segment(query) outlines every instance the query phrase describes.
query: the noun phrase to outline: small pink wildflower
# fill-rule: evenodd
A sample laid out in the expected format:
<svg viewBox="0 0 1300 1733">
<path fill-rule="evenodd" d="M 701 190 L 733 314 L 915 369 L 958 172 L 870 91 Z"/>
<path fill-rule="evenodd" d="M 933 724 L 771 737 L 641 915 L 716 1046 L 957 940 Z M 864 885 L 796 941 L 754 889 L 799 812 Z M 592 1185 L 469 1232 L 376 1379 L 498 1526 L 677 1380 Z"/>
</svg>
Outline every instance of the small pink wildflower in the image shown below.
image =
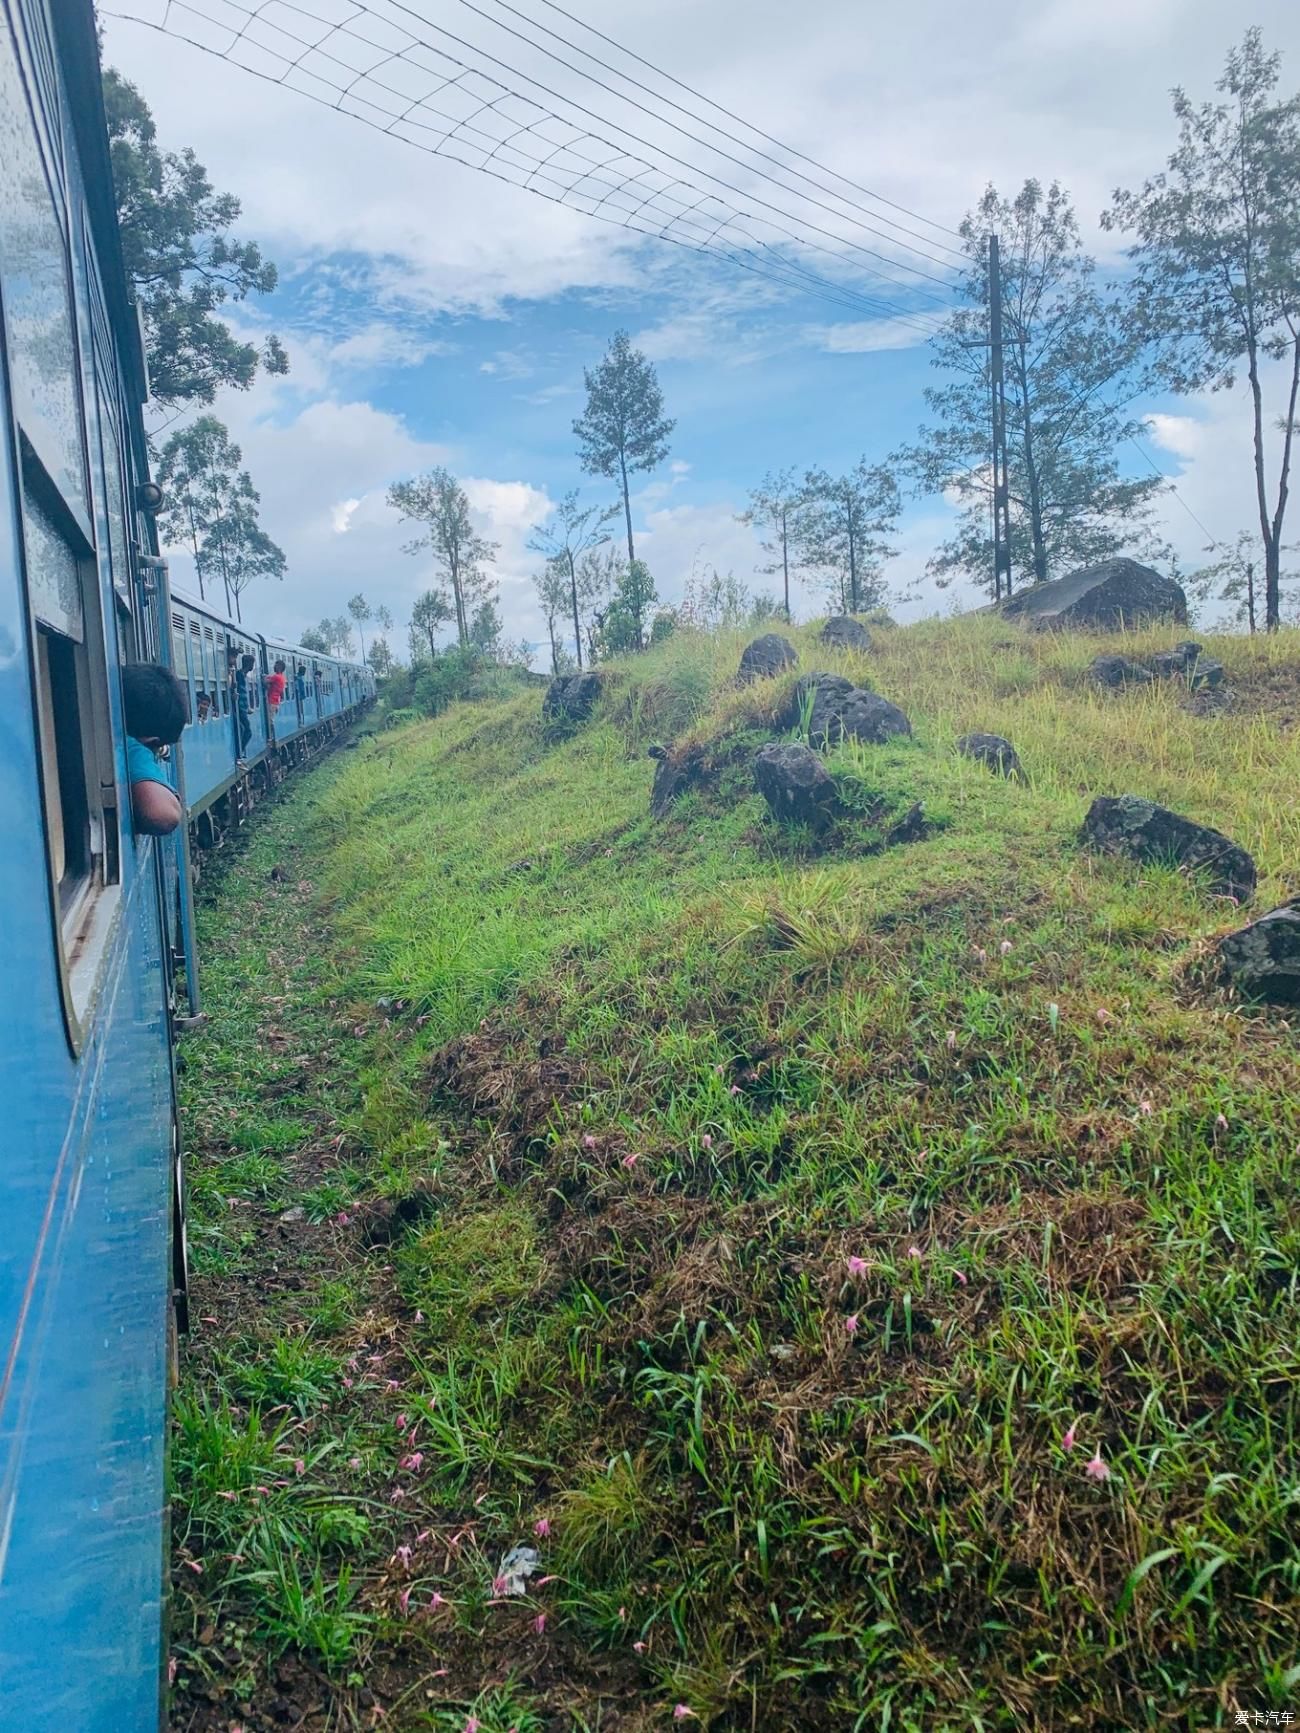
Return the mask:
<svg viewBox="0 0 1300 1733">
<path fill-rule="evenodd" d="M 305 1459 L 299 1458 L 294 1460 L 294 1465 L 295 1474 L 300 1477 L 305 1474 L 306 1468 Z"/>
<path fill-rule="evenodd" d="M 508 1579 L 503 1575 L 499 1575 L 494 1578 L 492 1587 L 494 1595 L 504 1595 L 508 1586 Z"/>
<path fill-rule="evenodd" d="M 397 1503 L 403 1500 L 407 1496 L 406 1489 L 399 1485 L 392 1488 L 389 1495 L 389 1501 L 393 1503 Z"/>
<path fill-rule="evenodd" d="M 550 1534 L 550 1527 L 549 1520 L 545 1518 L 541 1518 L 534 1524 L 533 1531 L 534 1535 L 540 1538 L 548 1538 Z"/>
<path fill-rule="evenodd" d="M 351 1219 L 349 1215 L 346 1211 L 340 1211 L 335 1218 L 336 1225 L 343 1226 L 349 1225 Z"/>
<path fill-rule="evenodd" d="M 169 1685 L 174 1684 L 177 1676 L 178 1668 L 178 1663 L 175 1657 L 171 1657 L 168 1662 L 167 1674 Z"/>
<path fill-rule="evenodd" d="M 618 1617 L 620 1621 L 625 1621 L 627 1616 L 626 1606 L 621 1606 L 618 1610 Z"/>
<path fill-rule="evenodd" d="M 422 1467 L 423 1453 L 416 1450 L 401 1458 L 399 1466 L 405 1470 L 416 1472 Z"/>
<path fill-rule="evenodd" d="M 1012 950 L 1012 944 L 1010 940 L 1004 939 L 1000 944 L 999 950 L 1000 954 L 1004 958 L 1010 954 Z"/>
<path fill-rule="evenodd" d="M 866 1260 L 858 1255 L 851 1255 L 846 1262 L 849 1276 L 855 1278 L 860 1277 L 866 1273 L 868 1266 Z"/>
<path fill-rule="evenodd" d="M 953 1278 L 960 1286 L 964 1286 L 968 1285 L 968 1279 L 964 1272 L 958 1269 L 953 1271 Z"/>
<path fill-rule="evenodd" d="M 592 1134 L 588 1133 L 583 1135 L 582 1142 L 582 1147 L 587 1150 L 594 1150 L 597 1145 L 597 1138 Z"/>
<path fill-rule="evenodd" d="M 1072 1422 L 1061 1437 L 1061 1447 L 1063 1451 L 1068 1452 L 1072 1451 L 1077 1441 L 1077 1422 Z"/>
<path fill-rule="evenodd" d="M 361 1469 L 363 1465 L 361 1457 L 357 1456 L 353 1456 L 349 1460 L 348 1466 L 352 1469 L 357 1470 Z"/>
<path fill-rule="evenodd" d="M 1099 1483 L 1109 1478 L 1110 1472 L 1108 1465 L 1103 1461 L 1099 1448 L 1085 1466 L 1085 1473 L 1089 1479 Z"/>
<path fill-rule="evenodd" d="M 345 1375 L 342 1379 L 342 1383 L 344 1387 L 349 1389 L 353 1387 L 354 1381 L 351 1377 Z"/>
<path fill-rule="evenodd" d="M 480 1733 L 480 1723 L 477 1717 L 471 1715 L 467 1717 L 463 1733 Z"/>
<path fill-rule="evenodd" d="M 185 1560 L 186 1567 L 196 1574 L 202 1574 L 203 1570 L 202 1564 L 193 1560 Z"/>
<path fill-rule="evenodd" d="M 844 1328 L 847 1335 L 852 1336 L 856 1334 L 859 1322 L 858 1314 L 854 1314 L 847 1317 L 844 1321 Z"/>
<path fill-rule="evenodd" d="M 425 1316 L 422 1310 L 417 1310 L 414 1315 L 414 1323 L 419 1324 L 423 1324 L 425 1320 Z"/>
<path fill-rule="evenodd" d="M 712 1134 L 704 1133 L 700 1140 L 702 1148 L 707 1151 L 712 1148 L 713 1142 Z"/>
<path fill-rule="evenodd" d="M 398 1600 L 399 1609 L 403 1616 L 407 1616 L 412 1589 L 409 1586 L 400 1593 Z"/>
<path fill-rule="evenodd" d="M 400 1433 L 405 1431 L 409 1423 L 407 1414 L 403 1412 L 396 1417 L 395 1425 L 398 1432 Z"/>
<path fill-rule="evenodd" d="M 1152 1114 L 1153 1110 L 1153 1105 L 1149 1098 L 1142 1098 L 1139 1104 L 1139 1112 L 1144 1116 L 1148 1116 Z"/>
<path fill-rule="evenodd" d="M 695 1711 L 682 1702 L 675 1705 L 673 1712 L 673 1717 L 675 1721 L 683 1721 L 689 1718 L 698 1718 Z"/>
<path fill-rule="evenodd" d="M 533 1622 L 533 1627 L 537 1635 L 543 1635 L 545 1630 L 547 1621 L 547 1614 L 543 1612 L 537 1615 Z"/>
<path fill-rule="evenodd" d="M 730 1093 L 733 1097 L 738 1096 L 741 1092 L 740 1086 L 733 1083 L 730 1087 Z"/>
<path fill-rule="evenodd" d="M 948 1030 L 946 1035 L 945 1042 L 946 1046 L 949 1051 L 955 1051 L 958 1039 L 956 1030 Z"/>
<path fill-rule="evenodd" d="M 434 1591 L 429 1602 L 430 1608 L 435 1609 L 444 1605 L 448 1604 L 444 1596 L 438 1591 Z"/>
<path fill-rule="evenodd" d="M 1228 1129 L 1229 1123 L 1227 1117 L 1220 1111 L 1216 1116 L 1215 1124 L 1217 1129 L 1224 1130 Z"/>
<path fill-rule="evenodd" d="M 221 1491 L 216 1495 L 226 1501 L 236 1501 L 238 1496 L 237 1492 L 228 1490 L 226 1491 Z"/>
<path fill-rule="evenodd" d="M 408 1543 L 397 1547 L 394 1557 L 399 1561 L 403 1568 L 409 1570 L 412 1559 L 412 1548 Z"/>
<path fill-rule="evenodd" d="M 644 1640 L 637 1640 L 632 1646 L 635 1653 L 640 1654 L 646 1653 L 647 1645 Z"/>
<path fill-rule="evenodd" d="M 1106 1007 L 1099 1007 L 1095 1013 L 1096 1021 L 1103 1026 L 1107 1025 L 1114 1020 L 1111 1012 Z"/>
<path fill-rule="evenodd" d="M 398 1392 L 401 1388 L 401 1384 L 399 1380 L 395 1379 L 390 1379 L 386 1381 L 386 1387 L 389 1392 Z"/>
<path fill-rule="evenodd" d="M 621 1164 L 623 1168 L 630 1171 L 636 1164 L 639 1158 L 638 1153 L 633 1152 L 623 1156 Z"/>
<path fill-rule="evenodd" d="M 912 1243 L 907 1249 L 907 1255 L 909 1259 L 918 1260 L 922 1259 L 923 1255 L 921 1248 Z"/>
</svg>

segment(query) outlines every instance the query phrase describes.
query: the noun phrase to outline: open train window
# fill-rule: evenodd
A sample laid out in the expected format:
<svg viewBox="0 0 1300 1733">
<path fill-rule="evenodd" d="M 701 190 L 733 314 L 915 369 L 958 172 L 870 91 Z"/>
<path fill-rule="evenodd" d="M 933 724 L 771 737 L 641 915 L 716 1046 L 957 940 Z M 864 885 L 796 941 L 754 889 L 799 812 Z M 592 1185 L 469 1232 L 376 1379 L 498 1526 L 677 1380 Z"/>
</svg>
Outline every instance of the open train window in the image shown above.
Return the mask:
<svg viewBox="0 0 1300 1733">
<path fill-rule="evenodd" d="M 116 907 L 119 866 L 118 793 L 108 699 L 106 637 L 96 556 L 82 389 L 83 372 L 68 250 L 66 213 L 29 107 L 20 46 L 6 12 L 0 6 L 0 115 L 6 120 L 0 160 L 0 298 L 18 462 L 34 711 L 59 962 L 70 1035 L 75 1043 L 94 989 Z"/>
</svg>

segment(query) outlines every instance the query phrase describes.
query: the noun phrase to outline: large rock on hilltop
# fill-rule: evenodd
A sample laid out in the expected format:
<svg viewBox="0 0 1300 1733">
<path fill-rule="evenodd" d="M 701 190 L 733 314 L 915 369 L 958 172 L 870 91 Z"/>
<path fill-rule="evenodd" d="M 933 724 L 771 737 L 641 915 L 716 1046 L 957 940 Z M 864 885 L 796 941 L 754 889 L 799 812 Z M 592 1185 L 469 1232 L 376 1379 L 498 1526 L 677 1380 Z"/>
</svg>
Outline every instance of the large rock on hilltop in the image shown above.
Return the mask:
<svg viewBox="0 0 1300 1733">
<path fill-rule="evenodd" d="M 893 736 L 912 734 L 910 722 L 901 709 L 876 694 L 855 686 L 844 677 L 826 672 L 813 672 L 797 682 L 783 718 L 785 727 L 802 724 L 806 709 L 810 741 L 814 746 L 835 745 L 847 737 L 873 744 L 882 744 Z"/>
<path fill-rule="evenodd" d="M 1253 857 L 1221 833 L 1190 820 L 1146 799 L 1129 794 L 1116 797 L 1096 797 L 1083 823 L 1082 840 L 1108 853 L 1123 854 L 1144 863 L 1174 864 L 1202 875 L 1216 891 L 1244 902 L 1254 893 L 1257 875 Z"/>
<path fill-rule="evenodd" d="M 1300 897 L 1276 909 L 1219 941 L 1218 953 L 1225 970 L 1235 986 L 1248 997 L 1283 1004 L 1300 1004 Z"/>
<path fill-rule="evenodd" d="M 777 633 L 768 633 L 748 644 L 742 654 L 737 679 L 743 684 L 762 678 L 772 677 L 798 661 L 796 650 L 789 640 Z"/>
<path fill-rule="evenodd" d="M 596 670 L 586 670 L 575 674 L 558 676 L 550 682 L 543 701 L 542 714 L 549 721 L 581 722 L 589 718 L 600 696 L 602 684 L 601 675 Z"/>
<path fill-rule="evenodd" d="M 1015 748 L 1005 737 L 983 732 L 973 732 L 959 738 L 955 747 L 959 754 L 984 764 L 988 769 L 1007 777 L 1023 778 L 1023 769 Z"/>
<path fill-rule="evenodd" d="M 837 796 L 834 782 L 817 753 L 800 743 L 772 743 L 761 748 L 754 759 L 755 783 L 776 820 L 786 824 L 802 824 L 819 833 L 829 825 L 834 815 Z"/>
<path fill-rule="evenodd" d="M 830 617 L 823 626 L 819 635 L 823 642 L 836 648 L 865 651 L 870 648 L 871 638 L 868 629 L 858 620 L 849 614 Z"/>
<path fill-rule="evenodd" d="M 1036 629 L 1072 628 L 1094 631 L 1119 631 L 1166 621 L 1187 624 L 1187 599 L 1180 585 L 1132 559 L 1120 557 L 1083 568 L 1061 579 L 1032 585 L 1017 592 L 1000 605 L 1003 614 Z"/>
</svg>

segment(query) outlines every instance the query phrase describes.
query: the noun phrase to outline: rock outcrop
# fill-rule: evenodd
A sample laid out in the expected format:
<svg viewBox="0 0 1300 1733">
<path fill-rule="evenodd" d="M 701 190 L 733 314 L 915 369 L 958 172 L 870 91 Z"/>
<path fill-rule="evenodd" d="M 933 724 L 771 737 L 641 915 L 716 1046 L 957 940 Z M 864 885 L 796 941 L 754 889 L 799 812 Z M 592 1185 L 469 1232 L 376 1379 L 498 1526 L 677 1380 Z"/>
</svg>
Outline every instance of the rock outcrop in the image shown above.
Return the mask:
<svg viewBox="0 0 1300 1733">
<path fill-rule="evenodd" d="M 543 718 L 553 722 L 581 722 L 589 719 L 599 698 L 602 687 L 601 675 L 595 670 L 586 670 L 575 674 L 558 676 L 551 681 L 544 697 L 542 710 Z"/>
<path fill-rule="evenodd" d="M 1226 975 L 1244 996 L 1285 1005 L 1300 1005 L 1300 897 L 1228 935 L 1219 942 L 1218 953 Z"/>
<path fill-rule="evenodd" d="M 1023 778 L 1023 767 L 1014 746 L 1005 737 L 978 731 L 963 735 L 955 744 L 958 754 L 980 762 L 993 772 L 1008 777 Z"/>
<path fill-rule="evenodd" d="M 757 679 L 775 676 L 796 663 L 798 659 L 794 646 L 782 634 L 768 633 L 748 644 L 742 653 L 737 678 L 742 685 Z"/>
<path fill-rule="evenodd" d="M 1242 902 L 1254 894 L 1257 876 L 1253 857 L 1220 832 L 1190 820 L 1146 799 L 1129 794 L 1117 797 L 1097 796 L 1083 823 L 1082 838 L 1087 843 L 1107 853 L 1122 854 L 1143 863 L 1171 864 L 1202 876 L 1213 890 Z"/>
<path fill-rule="evenodd" d="M 665 817 L 674 803 L 684 792 L 702 782 L 705 772 L 705 756 L 703 748 L 696 743 L 682 748 L 659 748 L 651 753 L 657 760 L 651 796 L 651 810 L 654 817 Z"/>
<path fill-rule="evenodd" d="M 797 682 L 783 718 L 785 726 L 792 727 L 802 723 L 806 712 L 811 744 L 818 747 L 838 744 L 842 739 L 850 738 L 873 744 L 882 744 L 894 736 L 911 734 L 911 724 L 901 709 L 876 694 L 855 686 L 845 677 L 826 672 L 813 672 Z"/>
<path fill-rule="evenodd" d="M 868 629 L 858 620 L 849 614 L 830 617 L 823 626 L 819 635 L 823 642 L 836 648 L 866 651 L 870 648 L 871 638 Z"/>
<path fill-rule="evenodd" d="M 1186 596 L 1180 585 L 1149 567 L 1127 558 L 1116 558 L 1077 570 L 1062 579 L 1026 586 L 1000 605 L 1003 614 L 1036 629 L 1074 628 L 1093 631 L 1121 631 L 1164 621 L 1185 625 L 1187 620 Z"/>
<path fill-rule="evenodd" d="M 755 783 L 775 818 L 781 823 L 804 825 L 816 832 L 825 830 L 834 817 L 837 798 L 834 782 L 818 754 L 800 743 L 773 743 L 759 749 L 754 761 Z"/>
<path fill-rule="evenodd" d="M 1111 689 L 1117 689 L 1132 685 L 1150 684 L 1154 676 L 1148 668 L 1126 657 L 1116 654 L 1104 654 L 1095 658 L 1090 667 L 1090 673 L 1097 683 Z"/>
</svg>

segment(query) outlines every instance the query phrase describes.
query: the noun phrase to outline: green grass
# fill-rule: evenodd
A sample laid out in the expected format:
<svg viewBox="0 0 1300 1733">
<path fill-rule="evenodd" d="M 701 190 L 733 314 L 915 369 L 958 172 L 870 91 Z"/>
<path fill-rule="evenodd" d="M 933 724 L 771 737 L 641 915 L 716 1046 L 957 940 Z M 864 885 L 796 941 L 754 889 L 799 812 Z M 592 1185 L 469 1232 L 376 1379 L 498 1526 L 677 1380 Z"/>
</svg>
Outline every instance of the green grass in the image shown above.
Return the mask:
<svg viewBox="0 0 1300 1733">
<path fill-rule="evenodd" d="M 324 956 L 263 992 L 260 1019 L 288 1026 L 269 1044 L 240 1017 L 257 942 L 284 943 L 284 924 L 214 932 L 214 1029 L 192 1051 L 191 1103 L 210 1152 L 194 1178 L 203 1263 L 224 1279 L 257 1259 L 240 1216 L 302 1201 L 313 1224 L 420 1193 L 421 1211 L 368 1251 L 313 1242 L 291 1322 L 222 1344 L 181 1416 L 181 1475 L 196 1533 L 243 1510 L 212 1477 L 263 1474 L 286 1426 L 306 1428 L 316 1466 L 289 1476 L 259 1520 L 296 1539 L 228 1583 L 228 1603 L 268 1650 L 300 1647 L 337 1678 L 366 1665 L 374 1636 L 452 1668 L 443 1704 L 412 1696 L 386 1725 L 458 1727 L 482 1695 L 501 1617 L 486 1591 L 498 1552 L 545 1520 L 547 1636 L 531 1639 L 529 1683 L 510 1686 L 483 1726 L 592 1727 L 612 1678 L 628 1729 L 668 1723 L 678 1701 L 717 1729 L 1232 1726 L 1236 1711 L 1294 1706 L 1300 1681 L 1296 1304 L 1300 1273 L 1300 1101 L 1294 1021 L 1229 1001 L 1199 966 L 1209 939 L 1241 917 L 1175 872 L 1091 857 L 1076 838 L 1092 795 L 1134 791 L 1219 827 L 1257 856 L 1261 909 L 1300 889 L 1300 732 L 1281 719 L 1300 682 L 1298 638 L 1206 640 L 1240 694 L 1236 712 L 1195 715 L 1170 688 L 1102 695 L 1085 678 L 1096 643 L 971 619 L 879 632 L 868 656 L 829 653 L 798 632 L 803 667 L 828 666 L 868 682 L 913 717 L 913 740 L 832 754 L 835 776 L 868 816 L 840 826 L 826 851 L 772 830 L 747 766 L 791 680 L 731 687 L 742 639 L 687 637 L 612 673 L 601 713 L 563 743 L 544 740 L 535 692 L 378 734 L 291 799 L 241 884 L 291 845 L 329 923 Z M 419 1578 L 456 1606 L 448 1632 L 394 1628 L 385 1560 L 398 1521 L 474 1525 Z M 388 1415 L 339 1382 L 384 1327 L 384 1364 L 368 1377 L 417 1419 L 423 1466 L 395 1520 L 376 1479 Z M 691 739 L 713 771 L 664 821 L 650 819 L 648 743 Z M 955 736 L 975 726 L 1011 737 L 1029 778 L 1011 785 L 953 754 Z M 368 1515 L 364 1532 L 323 1537 L 302 1480 Z M 881 847 L 886 825 L 920 798 L 934 829 L 921 843 Z M 304 1148 L 330 1151 L 299 1184 Z"/>
</svg>

